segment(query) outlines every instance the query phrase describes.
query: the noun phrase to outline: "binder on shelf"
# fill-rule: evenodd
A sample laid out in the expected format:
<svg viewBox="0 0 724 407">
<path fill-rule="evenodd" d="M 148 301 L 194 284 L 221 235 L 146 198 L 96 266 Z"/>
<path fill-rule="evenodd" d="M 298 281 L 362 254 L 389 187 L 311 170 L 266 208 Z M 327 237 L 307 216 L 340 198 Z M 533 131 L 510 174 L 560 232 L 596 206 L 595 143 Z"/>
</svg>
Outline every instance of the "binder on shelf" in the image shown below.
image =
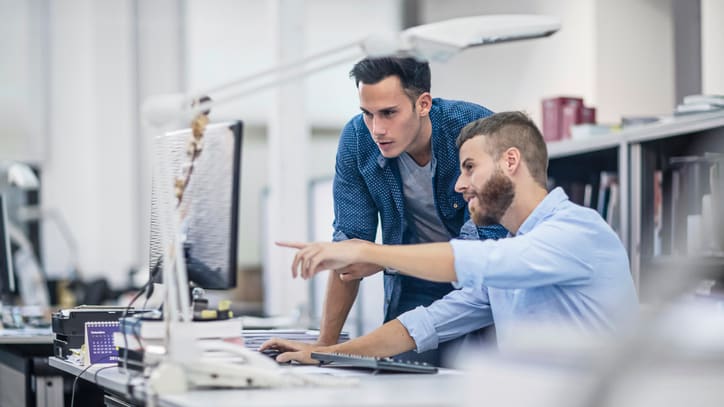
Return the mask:
<svg viewBox="0 0 724 407">
<path fill-rule="evenodd" d="M 618 186 L 618 175 L 616 172 L 608 171 L 601 171 L 599 177 L 599 189 L 596 209 L 604 219 L 608 219 L 608 211 L 611 198 L 611 186 L 615 184 Z"/>
<path fill-rule="evenodd" d="M 612 229 L 618 233 L 620 229 L 620 207 L 619 203 L 620 199 L 619 194 L 619 187 L 618 183 L 612 183 L 609 187 L 609 198 L 607 203 L 606 214 L 606 221 Z"/>
<path fill-rule="evenodd" d="M 654 257 L 662 254 L 662 241 L 663 219 L 663 171 L 657 169 L 653 174 L 653 211 L 652 215 L 653 217 L 652 222 L 653 227 L 652 236 L 653 240 L 652 253 Z"/>
<path fill-rule="evenodd" d="M 715 156 L 709 155 L 713 160 L 709 169 L 710 196 L 711 216 L 711 224 L 712 245 L 714 250 L 720 252 L 724 251 L 724 213 L 721 212 L 724 207 L 724 155 L 719 154 Z"/>
<path fill-rule="evenodd" d="M 698 255 L 721 251 L 720 239 L 721 235 L 721 200 L 720 196 L 721 186 L 719 171 L 724 155 L 713 153 L 707 153 L 700 156 L 678 156 L 669 158 L 670 204 L 668 208 L 670 212 L 664 219 L 670 222 L 668 247 L 670 251 L 663 253 L 675 255 Z"/>
</svg>

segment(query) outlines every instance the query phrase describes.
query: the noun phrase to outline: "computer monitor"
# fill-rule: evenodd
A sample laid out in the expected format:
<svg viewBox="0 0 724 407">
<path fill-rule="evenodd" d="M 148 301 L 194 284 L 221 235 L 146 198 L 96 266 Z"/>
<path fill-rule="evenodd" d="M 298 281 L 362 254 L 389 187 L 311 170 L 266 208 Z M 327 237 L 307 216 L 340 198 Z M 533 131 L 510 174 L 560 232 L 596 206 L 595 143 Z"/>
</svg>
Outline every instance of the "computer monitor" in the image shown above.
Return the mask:
<svg viewBox="0 0 724 407">
<path fill-rule="evenodd" d="M 0 195 L 0 302 L 4 302 L 16 292 L 15 277 L 13 267 L 13 262 L 9 236 L 8 230 L 9 226 L 5 198 L 1 193 Z"/>
<path fill-rule="evenodd" d="M 207 125 L 202 140 L 202 149 L 190 169 L 190 176 L 179 205 L 175 192 L 175 180 L 188 173 L 191 160 L 187 152 L 193 137 L 191 129 L 169 132 L 155 138 L 153 159 L 155 167 L 152 181 L 150 239 L 150 271 L 155 281 L 160 281 L 164 255 L 163 236 L 174 236 L 174 212 L 179 211 L 181 219 L 178 223 L 182 239 L 188 277 L 191 282 L 206 289 L 228 289 L 236 286 L 238 222 L 241 156 L 243 125 L 241 121 Z"/>
</svg>

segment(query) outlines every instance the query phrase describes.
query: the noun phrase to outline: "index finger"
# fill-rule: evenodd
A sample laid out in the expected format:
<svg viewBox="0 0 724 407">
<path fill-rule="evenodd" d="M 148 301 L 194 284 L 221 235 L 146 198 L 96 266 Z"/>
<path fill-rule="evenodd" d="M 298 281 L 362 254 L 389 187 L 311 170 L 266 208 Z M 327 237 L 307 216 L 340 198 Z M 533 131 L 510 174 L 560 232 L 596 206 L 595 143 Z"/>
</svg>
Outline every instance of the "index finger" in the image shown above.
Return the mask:
<svg viewBox="0 0 724 407">
<path fill-rule="evenodd" d="M 299 249 L 301 249 L 309 245 L 311 243 L 303 242 L 294 242 L 278 241 L 274 243 L 278 246 Z"/>
</svg>

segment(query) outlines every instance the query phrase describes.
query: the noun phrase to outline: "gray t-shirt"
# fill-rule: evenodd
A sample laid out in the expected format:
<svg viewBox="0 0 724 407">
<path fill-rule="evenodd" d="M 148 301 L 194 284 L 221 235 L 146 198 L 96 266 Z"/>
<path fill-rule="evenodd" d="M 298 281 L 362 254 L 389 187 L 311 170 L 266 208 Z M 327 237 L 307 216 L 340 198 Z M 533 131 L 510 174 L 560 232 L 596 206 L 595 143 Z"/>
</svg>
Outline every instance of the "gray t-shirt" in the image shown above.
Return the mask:
<svg viewBox="0 0 724 407">
<path fill-rule="evenodd" d="M 403 185 L 403 191 L 408 217 L 414 232 L 411 243 L 441 242 L 450 240 L 451 236 L 440 219 L 434 201 L 432 187 L 432 177 L 435 171 L 436 161 L 434 156 L 425 166 L 419 166 L 407 152 L 399 155 L 398 164 Z"/>
</svg>

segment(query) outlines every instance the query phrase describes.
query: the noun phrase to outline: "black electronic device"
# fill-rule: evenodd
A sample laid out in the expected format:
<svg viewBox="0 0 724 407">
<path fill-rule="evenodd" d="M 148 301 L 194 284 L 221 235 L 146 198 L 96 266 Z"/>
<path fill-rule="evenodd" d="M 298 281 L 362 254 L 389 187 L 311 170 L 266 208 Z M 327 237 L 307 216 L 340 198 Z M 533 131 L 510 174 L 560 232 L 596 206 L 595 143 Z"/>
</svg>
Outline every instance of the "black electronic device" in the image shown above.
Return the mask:
<svg viewBox="0 0 724 407">
<path fill-rule="evenodd" d="M 126 311 L 126 307 L 96 306 L 81 305 L 77 307 L 69 309 L 64 309 L 53 313 L 51 319 L 52 331 L 55 335 L 54 340 L 54 355 L 59 358 L 66 359 L 71 353 L 71 349 L 77 349 L 81 347 L 85 341 L 85 324 L 88 322 L 114 322 L 119 320 L 124 314 L 133 315 L 146 312 L 145 310 L 130 308 Z"/>
<path fill-rule="evenodd" d="M 236 286 L 237 266 L 237 251 L 241 153 L 243 126 L 241 121 L 207 125 L 200 140 L 196 140 L 191 129 L 169 132 L 157 137 L 154 142 L 154 170 L 151 199 L 150 250 L 150 272 L 155 282 L 161 282 L 164 252 L 164 236 L 172 236 L 177 233 L 183 238 L 182 246 L 189 281 L 208 289 L 228 289 Z M 188 153 L 197 147 L 195 143 L 201 143 L 196 155 Z M 178 211 L 182 216 L 178 222 L 173 219 Z M 181 188 L 176 184 L 184 180 Z"/>
<path fill-rule="evenodd" d="M 5 198 L 0 193 L 0 302 L 16 293 L 15 277 L 13 269 L 13 262 L 9 235 L 8 231 L 9 227 Z"/>
<path fill-rule="evenodd" d="M 322 366 L 327 365 L 333 367 L 363 368 L 373 370 L 375 373 L 380 372 L 421 373 L 426 374 L 432 374 L 437 373 L 438 368 L 423 362 L 404 361 L 387 357 L 383 358 L 366 356 L 333 353 L 311 352 L 312 359 L 318 360 Z"/>
</svg>

